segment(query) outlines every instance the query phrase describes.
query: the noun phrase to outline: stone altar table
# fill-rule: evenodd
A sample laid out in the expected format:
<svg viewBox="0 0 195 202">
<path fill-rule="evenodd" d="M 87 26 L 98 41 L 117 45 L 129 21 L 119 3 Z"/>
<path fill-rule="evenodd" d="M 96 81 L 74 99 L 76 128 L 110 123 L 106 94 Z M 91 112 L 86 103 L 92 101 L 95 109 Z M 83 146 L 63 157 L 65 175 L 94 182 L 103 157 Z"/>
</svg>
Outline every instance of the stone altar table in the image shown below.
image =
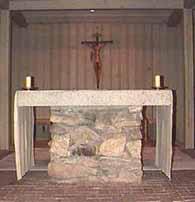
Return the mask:
<svg viewBox="0 0 195 202">
<path fill-rule="evenodd" d="M 14 134 L 15 146 L 16 164 L 17 180 L 21 179 L 30 168 L 34 166 L 33 142 L 34 126 L 34 120 L 33 107 L 40 106 L 110 106 L 156 106 L 157 131 L 156 138 L 156 150 L 155 165 L 159 168 L 171 179 L 172 155 L 172 124 L 173 102 L 172 90 L 89 90 L 67 91 L 57 90 L 45 91 L 41 91 L 17 91 L 15 95 L 14 118 Z"/>
</svg>

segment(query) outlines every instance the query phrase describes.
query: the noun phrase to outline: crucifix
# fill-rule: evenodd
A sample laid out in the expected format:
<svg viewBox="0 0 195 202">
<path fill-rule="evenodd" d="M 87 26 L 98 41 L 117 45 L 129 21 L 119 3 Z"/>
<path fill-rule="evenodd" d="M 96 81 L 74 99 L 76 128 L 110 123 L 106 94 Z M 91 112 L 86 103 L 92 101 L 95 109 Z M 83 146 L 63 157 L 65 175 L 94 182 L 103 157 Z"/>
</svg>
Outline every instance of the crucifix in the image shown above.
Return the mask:
<svg viewBox="0 0 195 202">
<path fill-rule="evenodd" d="M 113 43 L 113 41 L 100 41 L 100 38 L 101 34 L 97 33 L 95 35 L 96 40 L 94 41 L 83 41 L 80 43 L 86 45 L 92 49 L 91 54 L 91 61 L 93 62 L 94 66 L 95 73 L 97 82 L 97 88 L 99 89 L 100 78 L 101 74 L 102 66 L 101 62 L 100 53 L 101 49 L 107 44 L 109 43 Z"/>
</svg>

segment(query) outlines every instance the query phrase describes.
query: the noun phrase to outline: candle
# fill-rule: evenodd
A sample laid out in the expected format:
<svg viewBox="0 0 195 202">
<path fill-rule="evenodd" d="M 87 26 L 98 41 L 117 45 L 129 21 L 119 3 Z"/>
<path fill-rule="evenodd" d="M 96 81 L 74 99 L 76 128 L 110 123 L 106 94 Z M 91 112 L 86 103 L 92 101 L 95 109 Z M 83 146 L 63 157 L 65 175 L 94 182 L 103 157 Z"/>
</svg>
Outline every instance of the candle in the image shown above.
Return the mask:
<svg viewBox="0 0 195 202">
<path fill-rule="evenodd" d="M 160 88 L 161 86 L 161 76 L 160 75 L 156 75 L 155 78 L 155 86 L 156 88 Z"/>
<path fill-rule="evenodd" d="M 32 87 L 32 77 L 31 76 L 27 76 L 26 79 L 26 89 L 31 89 Z"/>
</svg>

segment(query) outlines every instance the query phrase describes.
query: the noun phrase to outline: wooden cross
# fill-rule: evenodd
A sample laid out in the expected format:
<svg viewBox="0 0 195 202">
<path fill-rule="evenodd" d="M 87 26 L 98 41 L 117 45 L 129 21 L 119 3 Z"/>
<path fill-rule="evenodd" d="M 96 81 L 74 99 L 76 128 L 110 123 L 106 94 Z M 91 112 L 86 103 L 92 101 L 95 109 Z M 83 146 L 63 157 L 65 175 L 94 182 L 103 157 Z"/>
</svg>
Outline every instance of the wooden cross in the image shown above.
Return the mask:
<svg viewBox="0 0 195 202">
<path fill-rule="evenodd" d="M 94 64 L 94 68 L 96 76 L 97 84 L 97 88 L 99 89 L 100 78 L 102 69 L 100 54 L 101 47 L 102 49 L 106 44 L 111 43 L 113 43 L 113 41 L 100 41 L 100 38 L 101 34 L 97 33 L 95 35 L 96 40 L 94 41 L 83 41 L 80 43 L 86 45 L 91 48 L 92 48 L 91 55 L 91 60 L 92 60 Z"/>
</svg>

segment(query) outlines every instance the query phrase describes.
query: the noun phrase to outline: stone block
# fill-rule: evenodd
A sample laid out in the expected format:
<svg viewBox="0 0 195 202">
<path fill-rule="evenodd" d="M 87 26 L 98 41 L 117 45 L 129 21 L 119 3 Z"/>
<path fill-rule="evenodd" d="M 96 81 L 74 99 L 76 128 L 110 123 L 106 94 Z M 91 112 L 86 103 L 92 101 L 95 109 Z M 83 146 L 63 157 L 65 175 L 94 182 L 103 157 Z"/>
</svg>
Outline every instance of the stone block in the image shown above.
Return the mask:
<svg viewBox="0 0 195 202">
<path fill-rule="evenodd" d="M 105 141 L 100 145 L 99 151 L 99 155 L 108 156 L 122 156 L 123 153 L 125 148 L 126 141 L 126 137 L 123 137 L 119 138 L 112 138 Z"/>
<path fill-rule="evenodd" d="M 70 152 L 68 150 L 70 146 L 70 138 L 67 138 L 62 136 L 58 136 L 58 137 L 53 138 L 50 144 L 50 152 L 53 153 L 57 154 L 59 156 L 63 156 L 61 157 L 68 156 L 70 155 Z"/>
<path fill-rule="evenodd" d="M 137 141 L 132 141 L 127 143 L 126 146 L 126 150 L 130 156 L 130 157 L 135 158 L 141 159 L 141 146 L 142 148 L 141 141 L 139 140 Z"/>
<path fill-rule="evenodd" d="M 52 108 L 51 113 L 51 121 L 54 121 L 50 130 L 52 134 L 51 148 L 50 151 L 51 161 L 48 166 L 48 171 L 49 175 L 70 182 L 83 179 L 91 181 L 106 182 L 140 182 L 142 176 L 141 151 L 141 133 L 140 129 L 142 117 L 141 111 L 142 107 L 100 107 L 60 107 Z"/>
<path fill-rule="evenodd" d="M 75 127 L 75 129 L 70 132 L 69 135 L 70 135 L 72 144 L 78 145 L 85 144 L 89 144 L 94 145 L 92 144 L 98 143 L 102 141 L 101 136 L 93 130 L 88 127 L 84 126 L 79 126 L 81 127 Z"/>
<path fill-rule="evenodd" d="M 92 168 L 88 166 L 86 166 L 79 164 L 73 165 L 60 163 L 50 162 L 48 166 L 48 175 L 53 177 L 64 178 L 77 178 L 84 177 L 93 176 L 97 174 L 97 170 L 96 168 Z"/>
</svg>

